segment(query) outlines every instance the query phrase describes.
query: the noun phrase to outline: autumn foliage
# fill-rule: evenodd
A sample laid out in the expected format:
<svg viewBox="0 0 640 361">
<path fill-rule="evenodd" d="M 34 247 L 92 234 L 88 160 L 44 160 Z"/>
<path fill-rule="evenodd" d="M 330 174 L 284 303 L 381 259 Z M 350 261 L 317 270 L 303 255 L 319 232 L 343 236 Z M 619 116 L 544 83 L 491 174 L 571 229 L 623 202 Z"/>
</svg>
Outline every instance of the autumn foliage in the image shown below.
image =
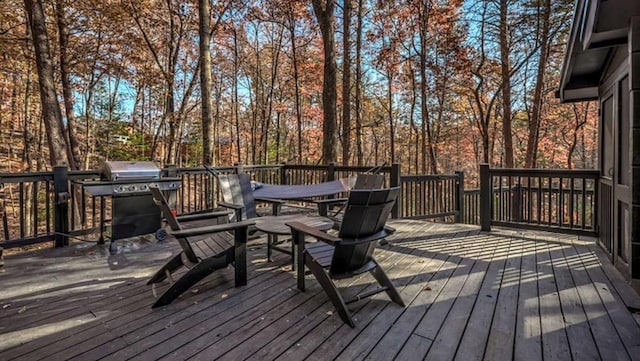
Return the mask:
<svg viewBox="0 0 640 361">
<path fill-rule="evenodd" d="M 525 166 L 527 154 L 533 155 L 533 166 L 544 168 L 592 168 L 596 166 L 597 108 L 595 104 L 560 104 L 555 97 L 572 8 L 572 1 L 437 0 L 336 0 L 332 16 L 337 74 L 335 84 L 323 84 L 324 45 L 312 1 L 293 0 L 213 1 L 210 13 L 211 54 L 210 117 L 213 147 L 203 147 L 198 1 L 156 0 L 133 1 L 29 0 L 43 9 L 57 95 L 62 113 L 66 147 L 80 168 L 91 168 L 104 159 L 150 159 L 182 166 L 199 165 L 207 158 L 218 164 L 316 163 L 330 160 L 350 164 L 401 163 L 404 173 L 448 173 L 462 169 L 473 182 L 479 162 L 487 161 L 495 166 L 504 166 L 508 155 L 517 167 Z M 44 170 L 52 166 L 39 91 L 32 29 L 23 0 L 5 0 L 0 3 L 0 115 L 1 157 L 9 160 L 0 171 Z M 327 114 L 322 102 L 325 85 L 337 92 L 334 159 L 323 159 L 323 127 Z M 350 1 L 345 28 L 345 2 Z M 211 149 L 210 158 L 202 156 L 203 149 Z M 328 2 L 317 0 L 314 5 L 325 6 Z M 505 122 L 511 127 L 505 135 Z"/>
</svg>

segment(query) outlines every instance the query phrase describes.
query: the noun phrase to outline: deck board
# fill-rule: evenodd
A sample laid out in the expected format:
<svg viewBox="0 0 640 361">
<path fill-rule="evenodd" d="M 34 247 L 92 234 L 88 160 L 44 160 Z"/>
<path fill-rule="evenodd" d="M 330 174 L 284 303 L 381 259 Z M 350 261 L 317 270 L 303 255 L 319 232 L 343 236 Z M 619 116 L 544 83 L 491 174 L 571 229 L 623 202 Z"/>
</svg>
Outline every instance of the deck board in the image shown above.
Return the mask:
<svg viewBox="0 0 640 361">
<path fill-rule="evenodd" d="M 538 277 L 536 258 L 537 242 L 531 241 L 525 241 L 521 250 L 521 264 L 519 284 L 518 305 L 518 312 L 516 318 L 516 328 L 514 350 L 514 359 L 535 361 L 542 360 L 540 312 L 537 283 Z"/>
<path fill-rule="evenodd" d="M 580 299 L 576 288 L 568 268 L 569 264 L 568 260 L 564 259 L 561 245 L 555 245 L 549 250 L 552 261 L 552 266 L 564 321 L 564 325 L 569 343 L 569 348 L 573 358 L 579 360 L 595 360 L 599 359 L 598 351 L 596 346 Z"/>
<path fill-rule="evenodd" d="M 375 257 L 400 291 L 407 308 L 391 303 L 384 292 L 350 305 L 357 326 L 353 329 L 343 323 L 311 274 L 307 276 L 307 292 L 298 292 L 288 255 L 275 252 L 273 262 L 266 262 L 264 238 L 250 242 L 247 286 L 233 288 L 233 268 L 218 271 L 168 306 L 151 310 L 155 292 L 145 282 L 179 247 L 173 242 L 157 242 L 144 239 L 126 241 L 118 255 L 109 255 L 103 246 L 83 244 L 67 248 L 6 257 L 5 272 L 0 274 L 0 360 L 246 360 L 413 360 L 485 359 L 570 360 L 640 360 L 640 326 L 629 310 L 640 306 L 640 297 L 629 287 L 598 246 L 578 237 L 531 232 L 511 231 L 480 232 L 477 227 L 406 220 L 391 222 L 397 230 L 386 245 L 377 248 Z M 370 274 L 338 282 L 346 297 L 376 287 Z M 157 296 L 168 286 L 161 282 L 155 289 Z"/>
</svg>

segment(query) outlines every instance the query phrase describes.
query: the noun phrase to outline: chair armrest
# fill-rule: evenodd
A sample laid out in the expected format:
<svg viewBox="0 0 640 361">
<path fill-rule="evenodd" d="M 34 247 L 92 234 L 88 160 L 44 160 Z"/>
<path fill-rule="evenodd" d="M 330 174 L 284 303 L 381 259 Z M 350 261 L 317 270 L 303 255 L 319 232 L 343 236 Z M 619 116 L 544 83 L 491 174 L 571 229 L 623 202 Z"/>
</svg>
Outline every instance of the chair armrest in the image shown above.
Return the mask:
<svg viewBox="0 0 640 361">
<path fill-rule="evenodd" d="M 217 203 L 219 206 L 235 210 L 241 210 L 245 207 L 244 206 L 230 203 L 222 202 L 217 202 Z"/>
<path fill-rule="evenodd" d="M 291 228 L 293 232 L 299 232 L 313 237 L 319 240 L 334 246 L 342 241 L 341 239 L 312 227 L 306 225 L 300 222 L 293 221 L 284 223 Z"/>
<path fill-rule="evenodd" d="M 234 211 L 235 215 L 235 221 L 240 221 L 242 220 L 245 207 L 241 205 L 234 204 L 223 202 L 218 202 L 218 205 L 222 207 L 231 209 Z"/>
<path fill-rule="evenodd" d="M 354 245 L 352 244 L 366 243 L 382 239 L 390 235 L 390 233 L 385 229 L 382 230 L 374 234 L 370 235 L 366 237 L 358 238 L 346 238 L 342 239 L 342 243 L 347 244 L 349 244 Z"/>
<path fill-rule="evenodd" d="M 221 211 L 214 211 L 206 213 L 189 214 L 177 216 L 176 219 L 180 222 L 186 222 L 190 221 L 210 219 L 215 218 L 227 217 L 234 212 L 226 210 Z"/>
<path fill-rule="evenodd" d="M 230 231 L 233 231 L 249 227 L 255 224 L 255 221 L 251 220 L 242 221 L 233 223 L 228 223 L 209 226 L 193 228 L 176 231 L 170 231 L 170 235 L 171 234 L 176 237 L 189 237 L 208 234 Z"/>
</svg>

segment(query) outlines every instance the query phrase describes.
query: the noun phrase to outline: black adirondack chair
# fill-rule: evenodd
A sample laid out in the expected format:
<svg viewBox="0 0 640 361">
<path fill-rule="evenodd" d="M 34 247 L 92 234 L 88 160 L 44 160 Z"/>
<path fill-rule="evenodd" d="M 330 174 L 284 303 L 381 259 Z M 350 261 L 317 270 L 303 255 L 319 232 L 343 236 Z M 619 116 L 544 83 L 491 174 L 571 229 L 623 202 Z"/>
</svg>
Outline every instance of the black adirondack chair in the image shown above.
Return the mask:
<svg viewBox="0 0 640 361">
<path fill-rule="evenodd" d="M 385 224 L 399 192 L 399 187 L 385 189 L 371 190 L 352 190 L 349 196 L 342 224 L 336 237 L 296 222 L 288 223 L 292 230 L 293 240 L 298 246 L 298 260 L 304 260 L 299 262 L 297 271 L 298 288 L 304 292 L 304 265 L 311 271 L 329 297 L 343 321 L 352 327 L 356 327 L 346 305 L 361 299 L 385 291 L 392 301 L 404 307 L 404 303 L 400 295 L 373 256 L 373 252 L 379 240 L 389 235 L 389 229 L 385 228 Z M 351 299 L 345 301 L 341 295 L 333 280 L 353 277 L 365 272 L 370 272 L 381 286 L 375 290 L 358 295 Z M 305 244 L 305 236 L 313 237 L 322 242 Z"/>
<path fill-rule="evenodd" d="M 248 235 L 248 228 L 255 223 L 249 220 L 232 223 L 228 222 L 229 211 L 223 211 L 181 216 L 177 218 L 173 213 L 167 201 L 160 190 L 155 187 L 149 187 L 155 202 L 162 210 L 163 215 L 170 228 L 170 232 L 178 241 L 182 249 L 180 253 L 174 256 L 148 281 L 148 285 L 157 283 L 171 277 L 172 273 L 183 266 L 187 267 L 189 270 L 173 283 L 157 300 L 152 307 L 167 305 L 198 282 L 215 271 L 226 267 L 231 264 L 235 269 L 235 287 L 247 285 L 246 254 L 246 246 Z M 201 224 L 205 222 L 212 225 L 189 228 L 186 222 L 199 223 Z"/>
<path fill-rule="evenodd" d="M 329 198 L 331 199 L 317 200 L 319 215 L 324 216 L 329 216 L 339 221 L 339 215 L 345 208 L 348 198 Z M 356 176 L 355 183 L 351 189 L 380 189 L 383 187 L 385 178 L 383 174 L 361 173 Z M 329 215 L 329 209 L 338 207 L 338 210 Z"/>
<path fill-rule="evenodd" d="M 217 205 L 234 210 L 234 216 L 230 217 L 232 221 L 237 221 L 256 218 L 260 216 L 256 209 L 257 203 L 266 203 L 271 204 L 271 216 L 279 216 L 281 208 L 285 202 L 277 199 L 261 198 L 255 198 L 251 186 L 250 175 L 243 173 L 239 174 L 216 174 L 220 190 L 222 194 L 223 202 L 219 202 Z M 291 253 L 287 249 L 275 246 L 276 240 L 276 236 L 272 235 L 267 235 L 267 259 L 271 261 L 272 250 L 277 250 L 286 253 Z M 250 235 L 255 232 L 255 228 L 249 228 Z"/>
<path fill-rule="evenodd" d="M 254 218 L 259 216 L 256 207 L 257 203 L 268 203 L 272 205 L 271 215 L 279 215 L 281 208 L 285 201 L 275 199 L 259 198 L 254 197 L 249 174 L 242 173 L 240 174 L 217 174 L 215 175 L 218 180 L 219 187 L 222 194 L 223 202 L 218 202 L 218 205 L 227 208 L 232 209 L 235 213 L 231 220 L 236 221 Z"/>
</svg>

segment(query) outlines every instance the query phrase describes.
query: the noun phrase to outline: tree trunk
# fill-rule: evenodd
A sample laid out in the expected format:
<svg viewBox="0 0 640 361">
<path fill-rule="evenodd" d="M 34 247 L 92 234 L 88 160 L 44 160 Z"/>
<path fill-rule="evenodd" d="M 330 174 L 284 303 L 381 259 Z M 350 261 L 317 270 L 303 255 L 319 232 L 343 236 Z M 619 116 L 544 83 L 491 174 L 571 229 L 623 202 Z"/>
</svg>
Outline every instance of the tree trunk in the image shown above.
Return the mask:
<svg viewBox="0 0 640 361">
<path fill-rule="evenodd" d="M 351 144 L 351 119 L 350 115 L 351 109 L 350 95 L 351 83 L 351 66 L 350 43 L 351 11 L 351 0 L 344 0 L 343 13 L 344 11 L 343 22 L 343 73 L 342 96 L 343 109 L 342 110 L 342 161 L 344 165 L 348 165 L 350 160 Z"/>
<path fill-rule="evenodd" d="M 300 100 L 299 76 L 295 30 L 295 13 L 291 7 L 288 16 L 289 14 L 289 30 L 291 38 L 292 57 L 295 94 L 296 123 L 297 135 L 297 154 L 296 158 L 299 165 L 303 163 L 302 150 L 302 116 Z"/>
<path fill-rule="evenodd" d="M 435 152 L 435 145 L 433 139 L 427 102 L 428 98 L 427 81 L 427 42 L 428 30 L 429 8 L 420 8 L 420 18 L 420 52 L 419 56 L 420 76 L 421 113 L 422 131 L 423 156 L 422 171 L 426 173 L 427 167 L 426 158 L 428 155 L 430 174 L 438 174 Z"/>
<path fill-rule="evenodd" d="M 393 116 L 393 90 L 392 85 L 394 76 L 393 72 L 389 69 L 387 69 L 387 75 L 389 83 L 387 90 L 387 100 L 388 104 L 387 113 L 389 125 L 390 154 L 390 158 L 391 164 L 396 163 L 395 152 L 395 124 Z"/>
<path fill-rule="evenodd" d="M 57 99 L 54 82 L 54 72 L 50 49 L 49 40 L 46 29 L 45 17 L 41 0 L 24 0 L 28 15 L 32 34 L 32 38 L 34 46 L 39 82 L 40 95 L 42 107 L 42 113 L 49 149 L 49 160 L 52 167 L 58 165 L 69 165 L 70 163 L 67 157 L 65 139 L 63 129 L 64 129 L 61 111 Z"/>
<path fill-rule="evenodd" d="M 283 34 L 284 28 L 279 28 L 277 39 L 275 44 L 272 44 L 272 52 L 271 61 L 272 61 L 270 81 L 268 85 L 268 91 L 264 100 L 264 105 L 262 108 L 262 125 L 261 142 L 263 149 L 263 156 L 261 159 L 264 165 L 270 163 L 268 147 L 269 145 L 269 132 L 271 123 L 271 119 L 273 111 L 273 103 L 274 91 L 276 88 L 276 84 L 278 76 L 280 51 L 282 47 Z"/>
<path fill-rule="evenodd" d="M 415 142 L 414 149 L 419 149 L 419 136 L 417 127 L 414 116 L 415 112 L 417 96 L 417 87 L 415 74 L 412 70 L 410 66 L 408 66 L 408 70 L 410 70 L 411 88 L 411 100 L 409 116 L 410 120 L 409 139 L 409 145 L 411 142 L 412 134 L 415 134 Z M 411 174 L 411 157 L 414 156 L 415 157 L 413 161 L 415 174 L 418 174 L 419 168 L 419 157 L 418 152 L 409 152 L 409 168 L 408 170 Z"/>
<path fill-rule="evenodd" d="M 337 77 L 336 72 L 337 67 L 335 55 L 334 36 L 334 0 L 313 0 L 313 8 L 317 18 L 323 38 L 324 56 L 323 92 L 322 96 L 324 117 L 323 122 L 323 152 L 322 159 L 325 164 L 335 162 L 337 157 L 335 144 L 336 130 Z"/>
<path fill-rule="evenodd" d="M 240 136 L 241 130 L 239 116 L 239 91 L 238 87 L 239 75 L 239 54 L 237 34 L 235 28 L 233 28 L 234 54 L 234 61 L 233 66 L 234 70 L 233 93 L 234 100 L 233 101 L 234 118 L 236 131 L 236 162 L 241 164 L 241 147 Z"/>
<path fill-rule="evenodd" d="M 80 151 L 79 142 L 75 132 L 77 128 L 74 111 L 74 98 L 70 78 L 70 70 L 68 50 L 68 42 L 69 34 L 66 22 L 65 5 L 63 0 L 58 0 L 56 5 L 56 16 L 58 29 L 61 78 L 66 118 L 67 122 L 66 129 L 66 141 L 69 146 L 67 151 L 71 169 L 79 169 L 80 159 Z"/>
<path fill-rule="evenodd" d="M 511 91 L 509 55 L 507 12 L 507 0 L 500 0 L 500 29 L 499 36 L 501 63 L 502 92 L 503 108 L 502 130 L 504 142 L 505 164 L 505 168 L 514 168 L 513 151 L 513 146 L 511 120 L 512 116 L 511 103 Z"/>
<path fill-rule="evenodd" d="M 211 55 L 209 47 L 210 45 L 211 17 L 210 19 L 211 5 L 210 0 L 199 0 L 199 51 L 200 75 L 201 105 L 203 148 L 202 160 L 204 165 L 211 165 L 215 163 L 213 150 L 214 146 L 212 110 L 212 100 L 211 96 L 212 80 L 211 74 L 212 72 Z"/>
<path fill-rule="evenodd" d="M 573 160 L 573 156 L 576 148 L 578 144 L 578 133 L 584 126 L 587 123 L 589 111 L 589 107 L 590 103 L 588 101 L 583 109 L 583 114 L 581 115 L 578 110 L 576 103 L 572 103 L 572 107 L 574 118 L 574 126 L 572 130 L 571 140 L 569 143 L 569 148 L 567 156 L 567 166 L 569 170 L 574 168 Z M 584 161 L 583 166 L 584 168 Z"/>
<path fill-rule="evenodd" d="M 363 22 L 363 0 L 358 0 L 357 26 L 356 33 L 356 66 L 355 73 L 356 71 L 355 88 L 355 110 L 356 122 L 355 126 L 356 138 L 357 165 L 362 166 L 363 164 L 362 129 L 361 102 L 362 68 L 361 70 L 362 56 L 362 44 Z"/>
<path fill-rule="evenodd" d="M 542 24 L 540 44 L 540 49 L 534 94 L 531 117 L 528 126 L 528 133 L 526 153 L 525 164 L 525 168 L 532 168 L 535 162 L 537 145 L 539 138 L 539 131 L 541 116 L 542 95 L 544 84 L 544 76 L 548 55 L 548 48 L 551 4 L 550 0 L 545 0 L 542 11 Z M 568 158 L 571 159 L 571 151 Z"/>
</svg>

